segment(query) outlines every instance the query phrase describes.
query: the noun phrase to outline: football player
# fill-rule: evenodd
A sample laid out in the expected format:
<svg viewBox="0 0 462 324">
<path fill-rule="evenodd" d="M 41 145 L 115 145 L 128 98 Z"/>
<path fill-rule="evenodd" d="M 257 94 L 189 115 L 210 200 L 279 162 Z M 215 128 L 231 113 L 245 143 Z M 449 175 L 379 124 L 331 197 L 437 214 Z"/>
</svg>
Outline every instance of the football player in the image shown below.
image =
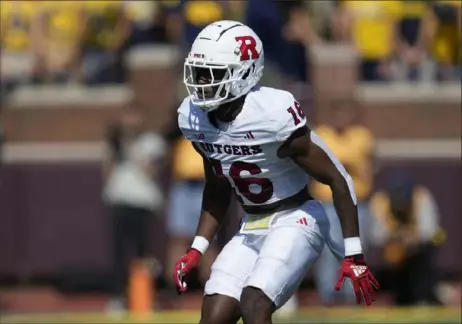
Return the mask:
<svg viewBox="0 0 462 324">
<path fill-rule="evenodd" d="M 375 291 L 380 286 L 370 271 L 362 255 L 355 194 L 351 177 L 318 136 L 307 126 L 304 112 L 292 94 L 282 90 L 257 86 L 264 69 L 264 52 L 261 40 L 248 26 L 234 21 L 218 21 L 204 28 L 197 37 L 184 64 L 184 82 L 189 94 L 178 109 L 178 122 L 184 136 L 191 141 L 197 151 L 203 157 L 206 181 L 203 197 L 202 212 L 196 234 L 191 247 L 176 264 L 174 277 L 179 293 L 187 291 L 187 276 L 199 263 L 222 222 L 234 193 L 246 214 L 241 223 L 239 231 L 224 248 L 213 264 L 210 278 L 206 283 L 200 324 L 234 324 L 242 317 L 245 324 L 272 323 L 272 314 L 287 301 L 296 290 L 307 272 L 319 256 L 325 245 L 332 250 L 342 263 L 339 280 L 335 289 L 340 289 L 345 279 L 351 279 L 358 304 L 362 300 L 369 306 L 375 299 Z M 310 177 L 330 186 L 344 237 L 343 244 L 337 247 L 329 233 L 330 224 L 321 203 L 311 197 L 306 186 Z"/>
</svg>

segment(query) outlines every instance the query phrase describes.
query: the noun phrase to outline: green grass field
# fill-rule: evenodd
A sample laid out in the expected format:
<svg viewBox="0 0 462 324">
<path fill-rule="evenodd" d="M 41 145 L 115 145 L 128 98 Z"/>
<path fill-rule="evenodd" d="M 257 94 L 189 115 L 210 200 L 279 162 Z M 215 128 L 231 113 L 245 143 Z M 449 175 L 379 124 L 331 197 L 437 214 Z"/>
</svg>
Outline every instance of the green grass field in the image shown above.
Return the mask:
<svg viewBox="0 0 462 324">
<path fill-rule="evenodd" d="M 278 320 L 277 323 L 366 323 L 436 323 L 440 324 L 453 323 L 461 323 L 461 308 L 440 308 L 428 307 L 406 308 L 388 308 L 377 307 L 373 308 L 308 308 L 301 310 L 297 316 L 293 318 L 284 320 Z M 27 314 L 29 315 L 0 315 L 0 323 L 3 324 L 59 324 L 89 324 L 96 323 L 119 324 L 126 323 L 130 324 L 145 323 L 159 324 L 164 323 L 198 323 L 199 317 L 199 312 L 179 311 L 164 311 L 150 314 L 144 318 L 134 318 L 127 315 L 116 318 L 99 313 Z"/>
</svg>

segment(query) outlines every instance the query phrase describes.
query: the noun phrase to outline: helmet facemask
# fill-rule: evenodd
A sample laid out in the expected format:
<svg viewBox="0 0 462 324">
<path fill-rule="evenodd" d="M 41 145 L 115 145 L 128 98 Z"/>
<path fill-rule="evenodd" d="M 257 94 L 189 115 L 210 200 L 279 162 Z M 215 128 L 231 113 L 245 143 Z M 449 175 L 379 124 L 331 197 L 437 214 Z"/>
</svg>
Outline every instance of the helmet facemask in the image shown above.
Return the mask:
<svg viewBox="0 0 462 324">
<path fill-rule="evenodd" d="M 249 70 L 253 67 L 246 64 L 212 64 L 198 61 L 187 58 L 184 65 L 184 82 L 191 99 L 192 103 L 196 105 L 205 111 L 213 111 L 223 104 L 234 100 L 243 95 L 240 91 L 242 87 L 241 83 L 249 74 Z"/>
</svg>

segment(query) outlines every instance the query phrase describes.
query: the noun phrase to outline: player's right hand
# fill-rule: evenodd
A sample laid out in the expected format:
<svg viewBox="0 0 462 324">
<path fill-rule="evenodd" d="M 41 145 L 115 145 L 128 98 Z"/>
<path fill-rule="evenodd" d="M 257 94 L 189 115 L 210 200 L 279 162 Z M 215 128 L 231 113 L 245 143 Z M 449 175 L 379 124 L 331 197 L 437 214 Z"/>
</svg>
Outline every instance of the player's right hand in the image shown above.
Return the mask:
<svg viewBox="0 0 462 324">
<path fill-rule="evenodd" d="M 191 248 L 179 259 L 175 265 L 174 270 L 173 277 L 176 288 L 179 294 L 183 294 L 187 289 L 187 282 L 186 280 L 188 275 L 193 269 L 197 267 L 200 262 L 202 255 L 198 250 Z"/>
</svg>

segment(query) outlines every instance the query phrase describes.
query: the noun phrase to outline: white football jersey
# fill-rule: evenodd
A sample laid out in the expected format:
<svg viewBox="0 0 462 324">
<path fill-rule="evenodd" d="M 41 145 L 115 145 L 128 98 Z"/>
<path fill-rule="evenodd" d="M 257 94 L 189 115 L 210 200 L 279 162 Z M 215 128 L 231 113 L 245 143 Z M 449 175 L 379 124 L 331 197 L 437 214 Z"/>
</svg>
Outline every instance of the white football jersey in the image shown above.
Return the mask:
<svg viewBox="0 0 462 324">
<path fill-rule="evenodd" d="M 187 139 L 197 143 L 202 152 L 211 162 L 217 175 L 225 176 L 235 190 L 239 201 L 245 205 L 258 205 L 271 203 L 291 196 L 299 192 L 308 182 L 308 175 L 289 158 L 278 158 L 277 152 L 282 143 L 297 129 L 303 127 L 306 123 L 306 118 L 300 106 L 291 93 L 285 91 L 267 87 L 256 87 L 248 93 L 242 110 L 234 121 L 230 123 L 219 123 L 217 128 L 210 121 L 207 113 L 192 104 L 189 97 L 185 99 L 178 110 L 179 115 L 178 120 L 180 129 Z"/>
</svg>

